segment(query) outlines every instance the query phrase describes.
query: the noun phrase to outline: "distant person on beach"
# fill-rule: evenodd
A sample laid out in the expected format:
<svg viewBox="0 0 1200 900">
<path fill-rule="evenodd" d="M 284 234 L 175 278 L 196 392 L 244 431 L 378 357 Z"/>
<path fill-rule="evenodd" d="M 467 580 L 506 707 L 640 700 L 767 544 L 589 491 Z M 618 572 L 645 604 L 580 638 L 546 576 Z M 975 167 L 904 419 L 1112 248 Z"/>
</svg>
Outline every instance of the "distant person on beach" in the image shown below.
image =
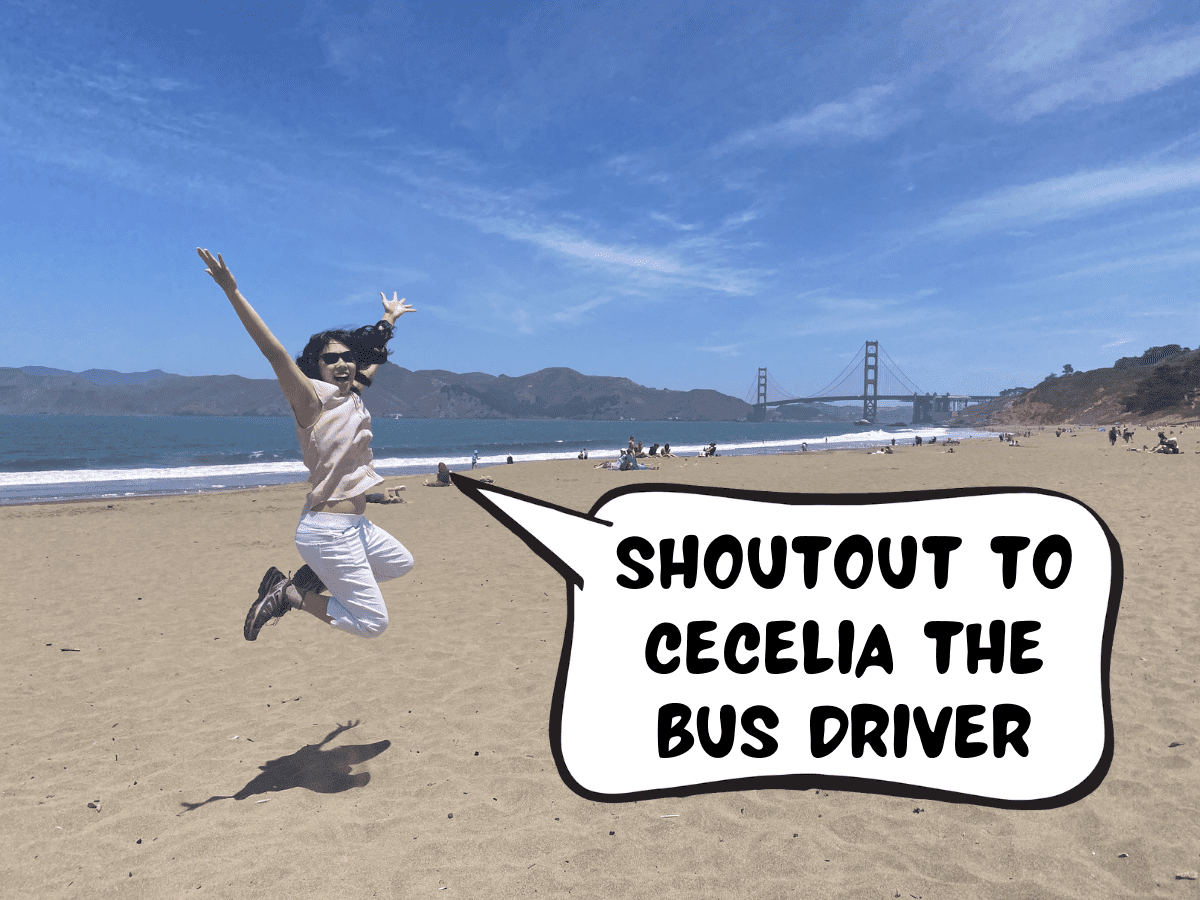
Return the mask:
<svg viewBox="0 0 1200 900">
<path fill-rule="evenodd" d="M 643 464 L 638 463 L 635 454 L 627 450 L 622 450 L 618 460 L 607 463 L 596 468 L 607 468 L 622 471 L 657 469 L 657 466 L 653 467 Z"/>
<path fill-rule="evenodd" d="M 1158 431 L 1159 444 L 1150 451 L 1153 452 L 1171 454 L 1179 454 L 1178 440 L 1174 437 L 1168 438 L 1163 431 Z"/>
<path fill-rule="evenodd" d="M 405 501 L 398 495 L 405 490 L 405 486 L 402 485 L 398 487 L 389 489 L 384 492 L 366 493 L 366 499 L 367 503 L 387 504 L 404 503 Z"/>
<path fill-rule="evenodd" d="M 478 466 L 478 450 L 473 451 L 471 465 L 471 469 L 476 469 Z"/>
<path fill-rule="evenodd" d="M 512 456 L 510 454 L 507 458 L 507 460 L 506 464 L 514 464 L 514 460 Z"/>
<path fill-rule="evenodd" d="M 211 277 L 222 288 L 249 335 L 271 365 L 295 417 L 297 435 L 311 484 L 296 532 L 296 545 L 306 564 L 290 579 L 274 566 L 263 577 L 244 623 L 244 639 L 255 641 L 263 625 L 293 609 L 301 609 L 337 629 L 365 637 L 379 636 L 388 626 L 388 615 L 378 582 L 406 575 L 413 567 L 413 555 L 397 540 L 364 516 L 368 489 L 384 480 L 373 470 L 371 419 L 354 386 L 369 387 L 375 371 L 386 359 L 395 321 L 414 309 L 395 295 L 390 302 L 382 292 L 384 315 L 379 323 L 352 331 L 328 331 L 315 334 L 295 361 L 237 289 L 237 282 L 221 256 L 196 248 Z"/>
<path fill-rule="evenodd" d="M 586 448 L 583 448 L 576 458 L 584 460 L 588 459 L 588 452 Z"/>
<path fill-rule="evenodd" d="M 669 443 L 665 443 L 662 448 L 660 452 L 660 456 L 665 457 L 671 457 L 672 455 Z"/>
<path fill-rule="evenodd" d="M 448 487 L 453 486 L 450 477 L 450 472 L 445 462 L 439 462 L 436 478 L 435 482 L 424 482 L 425 486 L 436 487 Z"/>
</svg>

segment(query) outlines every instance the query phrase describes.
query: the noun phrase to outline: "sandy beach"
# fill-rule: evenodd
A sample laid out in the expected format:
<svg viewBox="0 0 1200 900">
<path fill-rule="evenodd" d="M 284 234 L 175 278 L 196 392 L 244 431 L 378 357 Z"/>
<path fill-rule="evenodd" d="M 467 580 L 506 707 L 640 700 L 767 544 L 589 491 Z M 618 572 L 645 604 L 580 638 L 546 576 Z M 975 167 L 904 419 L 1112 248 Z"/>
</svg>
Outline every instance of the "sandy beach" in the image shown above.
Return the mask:
<svg viewBox="0 0 1200 900">
<path fill-rule="evenodd" d="M 1024 811 L 849 792 L 762 790 L 610 804 L 585 800 L 563 784 L 551 753 L 547 724 L 566 618 L 563 578 L 460 491 L 425 489 L 420 476 L 387 479 L 387 488 L 406 483 L 405 504 L 367 507 L 372 519 L 402 540 L 418 561 L 410 576 L 384 585 L 392 626 L 379 640 L 360 640 L 293 613 L 248 644 L 241 622 L 267 565 L 293 570 L 301 564 L 292 539 L 305 484 L 229 493 L 0 508 L 0 523 L 13 556 L 2 591 L 10 616 L 2 640 L 6 681 L 0 705 L 6 727 L 0 817 L 4 848 L 0 894 L 7 897 L 566 897 L 1038 898 L 1191 897 L 1200 889 L 1200 629 L 1196 606 L 1200 569 L 1200 429 L 1182 431 L 1180 456 L 1134 453 L 1093 430 L 1057 437 L 1051 428 L 1010 446 L 1000 440 L 899 448 L 890 456 L 847 451 L 776 456 L 663 459 L 657 471 L 614 473 L 574 460 L 481 469 L 499 485 L 584 513 L 605 491 L 632 480 L 786 492 L 883 492 L 982 486 L 1039 487 L 1067 494 L 1095 510 L 1120 542 L 1125 579 L 1110 672 L 1116 753 L 1106 779 L 1091 795 L 1058 810 Z M 1130 447 L 1152 442 L 1144 428 Z"/>
</svg>

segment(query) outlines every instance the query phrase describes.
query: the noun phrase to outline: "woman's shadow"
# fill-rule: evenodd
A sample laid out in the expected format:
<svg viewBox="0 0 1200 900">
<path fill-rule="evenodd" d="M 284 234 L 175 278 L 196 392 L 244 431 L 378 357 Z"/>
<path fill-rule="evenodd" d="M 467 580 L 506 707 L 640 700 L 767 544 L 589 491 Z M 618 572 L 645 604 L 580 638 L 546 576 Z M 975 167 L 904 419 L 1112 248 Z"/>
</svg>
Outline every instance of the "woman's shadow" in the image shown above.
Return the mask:
<svg viewBox="0 0 1200 900">
<path fill-rule="evenodd" d="M 390 747 L 390 741 L 385 740 L 370 744 L 342 746 L 327 750 L 320 749 L 343 732 L 358 725 L 359 720 L 339 725 L 317 745 L 307 745 L 293 754 L 275 759 L 260 767 L 261 773 L 234 795 L 213 796 L 202 802 L 181 804 L 186 812 L 220 799 L 242 800 L 257 794 L 302 788 L 321 793 L 337 793 L 365 785 L 371 780 L 368 772 L 352 774 L 351 767 L 373 758 Z"/>
</svg>

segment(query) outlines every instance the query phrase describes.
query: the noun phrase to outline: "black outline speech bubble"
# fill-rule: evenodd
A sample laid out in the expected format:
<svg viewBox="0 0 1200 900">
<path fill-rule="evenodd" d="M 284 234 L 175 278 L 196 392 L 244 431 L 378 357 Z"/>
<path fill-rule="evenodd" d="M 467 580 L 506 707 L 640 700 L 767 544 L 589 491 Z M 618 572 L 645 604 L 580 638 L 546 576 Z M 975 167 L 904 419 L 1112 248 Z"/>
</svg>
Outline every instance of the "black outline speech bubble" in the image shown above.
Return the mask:
<svg viewBox="0 0 1200 900">
<path fill-rule="evenodd" d="M 1096 512 L 1073 497 L 1051 490 L 1027 487 L 983 487 L 897 492 L 882 494 L 801 494 L 668 484 L 637 484 L 620 486 L 603 494 L 586 514 L 455 473 L 450 476 L 455 486 L 521 539 L 538 556 L 562 576 L 567 583 L 567 615 L 562 651 L 555 683 L 549 727 L 552 752 L 562 780 L 576 793 L 592 801 L 621 802 L 722 792 L 771 789 L 805 790 L 819 788 L 1022 810 L 1058 809 L 1084 798 L 1101 784 L 1111 765 L 1114 749 L 1109 670 L 1123 580 L 1123 559 L 1115 536 Z M 611 528 L 614 523 L 596 515 L 606 504 L 626 494 L 655 492 L 689 494 L 794 506 L 873 506 L 904 502 L 1008 494 L 1036 494 L 1067 500 L 1086 510 L 1100 527 L 1108 543 L 1111 562 L 1111 579 L 1100 652 L 1104 746 L 1093 770 L 1074 787 L 1055 796 L 1025 800 L 1010 800 L 882 780 L 814 773 L 746 777 L 658 789 L 614 794 L 588 790 L 574 778 L 563 756 L 561 741 L 563 705 L 574 631 L 576 586 L 583 588 L 582 576 L 486 496 L 493 493 Z"/>
</svg>

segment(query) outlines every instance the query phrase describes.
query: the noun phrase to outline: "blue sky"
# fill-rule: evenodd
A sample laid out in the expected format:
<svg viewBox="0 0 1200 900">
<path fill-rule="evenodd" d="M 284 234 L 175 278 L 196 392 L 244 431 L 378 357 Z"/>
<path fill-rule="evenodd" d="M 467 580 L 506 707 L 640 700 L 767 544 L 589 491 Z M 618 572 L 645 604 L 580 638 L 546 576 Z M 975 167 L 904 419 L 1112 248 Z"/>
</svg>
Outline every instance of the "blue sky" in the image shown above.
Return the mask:
<svg viewBox="0 0 1200 900">
<path fill-rule="evenodd" d="M 0 290 L 10 335 L 2 364 L 270 377 L 271 373 L 193 252 L 198 245 L 223 253 L 249 300 L 294 353 L 314 330 L 377 319 L 380 290 L 401 292 L 419 310 L 399 324 L 394 361 L 409 368 L 516 375 L 555 365 L 671 389 L 714 388 L 741 398 L 754 387 L 759 365 L 794 395 L 820 390 L 873 339 L 923 391 L 988 392 L 1037 382 L 1066 363 L 1084 371 L 1165 342 L 1196 346 L 1200 240 L 1200 7 L 1188 4 L 1088 0 L 999 3 L 236 3 L 0 2 Z"/>
</svg>

